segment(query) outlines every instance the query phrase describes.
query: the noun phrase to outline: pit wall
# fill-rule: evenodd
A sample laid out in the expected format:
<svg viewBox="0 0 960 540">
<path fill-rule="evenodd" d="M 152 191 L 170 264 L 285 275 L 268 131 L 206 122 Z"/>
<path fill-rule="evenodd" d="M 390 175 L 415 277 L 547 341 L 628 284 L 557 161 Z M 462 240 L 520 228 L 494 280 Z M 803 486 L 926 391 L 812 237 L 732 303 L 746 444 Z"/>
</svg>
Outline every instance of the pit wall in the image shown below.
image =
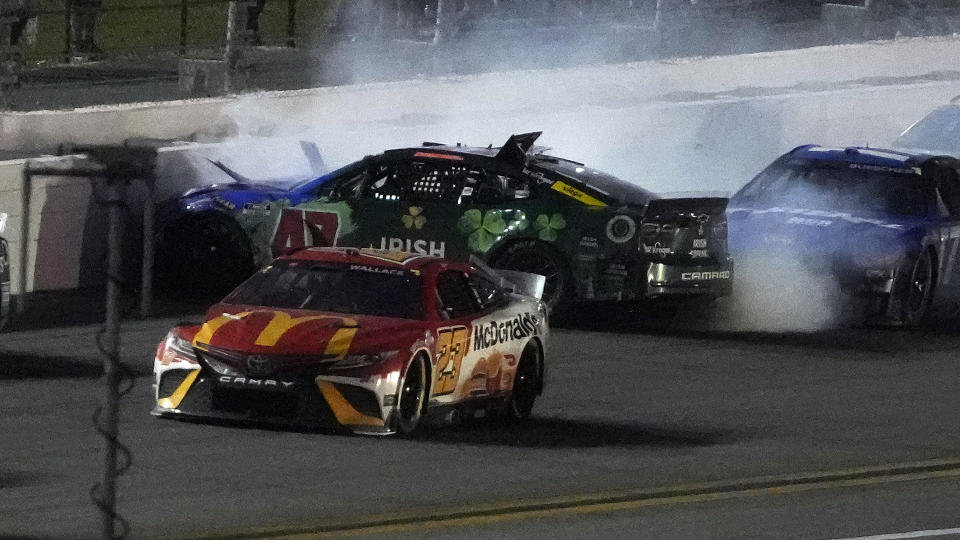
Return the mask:
<svg viewBox="0 0 960 540">
<path fill-rule="evenodd" d="M 431 141 L 500 145 L 510 133 L 544 130 L 540 143 L 554 148 L 553 153 L 588 163 L 656 191 L 735 190 L 783 151 L 804 143 L 883 146 L 934 107 L 960 94 L 960 75 L 951 70 L 960 52 L 960 39 L 941 38 L 830 47 L 739 56 L 463 77 L 253 95 L 232 98 L 0 115 L 0 147 L 46 153 L 63 143 L 118 143 L 130 138 L 197 139 L 255 135 L 307 140 L 316 143 L 327 164 L 335 167 L 382 149 Z M 98 233 L 105 232 L 86 180 L 50 179 L 36 182 L 32 207 L 27 291 L 81 287 L 91 265 L 103 260 Z M 14 273 L 19 267 L 20 178 L 24 161 L 0 162 L 0 210 L 10 214 L 4 235 L 10 243 Z M 286 160 L 273 155 L 219 151 L 225 163 L 253 179 L 271 178 Z M 224 180 L 207 176 L 185 182 L 180 172 L 160 172 L 161 191 L 170 195 L 193 183 Z M 165 151 L 184 152 L 180 146 Z M 14 294 L 19 280 L 13 275 Z M 42 158 L 55 161 L 73 158 Z"/>
</svg>

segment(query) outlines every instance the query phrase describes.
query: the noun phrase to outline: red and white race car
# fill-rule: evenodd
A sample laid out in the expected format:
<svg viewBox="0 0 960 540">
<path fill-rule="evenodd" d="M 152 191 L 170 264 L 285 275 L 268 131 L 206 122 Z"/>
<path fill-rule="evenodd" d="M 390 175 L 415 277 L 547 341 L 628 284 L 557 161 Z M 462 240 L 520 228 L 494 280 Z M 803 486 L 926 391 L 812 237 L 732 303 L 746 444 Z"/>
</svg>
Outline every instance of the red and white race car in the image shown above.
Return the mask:
<svg viewBox="0 0 960 540">
<path fill-rule="evenodd" d="M 464 415 L 477 416 L 498 412 L 519 420 L 528 416 L 543 387 L 545 356 L 549 333 L 546 307 L 539 299 L 544 280 L 541 276 L 493 270 L 428 256 L 369 249 L 341 248 L 309 248 L 278 258 L 208 310 L 204 324 L 175 326 L 157 349 L 154 366 L 156 404 L 152 412 L 159 416 L 193 416 L 348 429 L 360 433 L 410 433 L 426 418 L 449 423 Z"/>
</svg>

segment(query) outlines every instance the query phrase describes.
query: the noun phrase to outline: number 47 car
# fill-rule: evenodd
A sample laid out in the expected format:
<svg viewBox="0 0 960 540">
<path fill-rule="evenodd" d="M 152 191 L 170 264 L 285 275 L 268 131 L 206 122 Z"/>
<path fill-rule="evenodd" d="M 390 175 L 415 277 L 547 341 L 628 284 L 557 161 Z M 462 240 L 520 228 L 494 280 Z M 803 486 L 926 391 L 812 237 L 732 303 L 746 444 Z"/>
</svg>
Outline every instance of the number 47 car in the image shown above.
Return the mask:
<svg viewBox="0 0 960 540">
<path fill-rule="evenodd" d="M 424 422 L 453 423 L 457 418 L 493 415 L 522 420 L 528 416 L 543 386 L 545 356 L 549 333 L 546 308 L 541 299 L 543 276 L 496 270 L 430 256 L 371 249 L 339 248 L 306 248 L 278 258 L 209 309 L 203 323 L 175 326 L 158 347 L 154 364 L 155 416 L 201 417 L 346 430 L 366 434 L 410 433 Z"/>
</svg>

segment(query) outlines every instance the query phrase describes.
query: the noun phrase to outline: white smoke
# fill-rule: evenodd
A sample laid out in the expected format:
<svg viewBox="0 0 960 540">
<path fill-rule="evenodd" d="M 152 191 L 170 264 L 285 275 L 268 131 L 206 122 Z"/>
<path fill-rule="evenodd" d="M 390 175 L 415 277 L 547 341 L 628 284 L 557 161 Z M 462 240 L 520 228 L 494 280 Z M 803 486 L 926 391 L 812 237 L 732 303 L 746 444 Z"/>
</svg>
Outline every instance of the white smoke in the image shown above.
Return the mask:
<svg viewBox="0 0 960 540">
<path fill-rule="evenodd" d="M 846 317 L 845 298 L 840 292 L 836 282 L 827 273 L 817 273 L 803 266 L 796 253 L 783 252 L 778 256 L 754 257 L 737 257 L 736 263 L 734 291 L 731 297 L 720 300 L 716 321 L 718 330 L 740 331 L 781 332 L 785 331 L 804 332 L 821 330 L 842 324 Z"/>
</svg>

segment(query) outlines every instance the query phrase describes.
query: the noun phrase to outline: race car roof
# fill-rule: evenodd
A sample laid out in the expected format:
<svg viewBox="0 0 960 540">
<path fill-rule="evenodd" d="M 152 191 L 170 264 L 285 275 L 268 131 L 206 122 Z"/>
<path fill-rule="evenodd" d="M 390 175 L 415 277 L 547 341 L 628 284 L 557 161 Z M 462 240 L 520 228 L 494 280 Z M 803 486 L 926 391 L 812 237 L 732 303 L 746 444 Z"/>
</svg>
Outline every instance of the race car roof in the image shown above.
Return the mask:
<svg viewBox="0 0 960 540">
<path fill-rule="evenodd" d="M 359 264 L 382 267 L 391 267 L 409 269 L 418 269 L 431 262 L 443 260 L 438 257 L 395 251 L 367 248 L 339 247 L 311 247 L 294 251 L 280 258 L 290 260 L 318 261 L 341 264 Z"/>
<path fill-rule="evenodd" d="M 492 144 L 486 147 L 477 147 L 465 146 L 460 143 L 453 145 L 431 142 L 424 142 L 421 147 L 403 148 L 384 151 L 384 155 L 398 154 L 407 155 L 413 152 L 413 156 L 428 159 L 444 159 L 454 161 L 462 161 L 466 159 L 476 160 L 476 158 L 493 160 L 510 165 L 522 166 L 527 156 L 546 149 L 533 145 L 542 132 L 533 132 L 529 133 L 511 135 L 503 145 L 495 148 Z"/>
</svg>

